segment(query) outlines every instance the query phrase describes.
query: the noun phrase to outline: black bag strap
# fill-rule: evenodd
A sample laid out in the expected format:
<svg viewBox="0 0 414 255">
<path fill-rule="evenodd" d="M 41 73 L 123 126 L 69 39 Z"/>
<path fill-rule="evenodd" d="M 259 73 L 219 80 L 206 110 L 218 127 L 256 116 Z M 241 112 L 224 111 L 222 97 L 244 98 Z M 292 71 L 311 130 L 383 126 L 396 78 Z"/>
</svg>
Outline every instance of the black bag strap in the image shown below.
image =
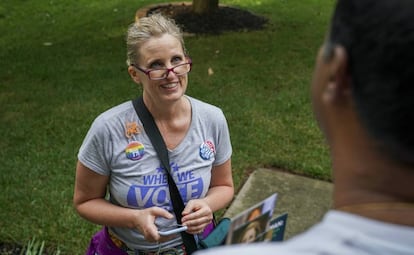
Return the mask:
<svg viewBox="0 0 414 255">
<path fill-rule="evenodd" d="M 177 187 L 172 177 L 167 148 L 158 128 L 155 123 L 153 117 L 145 105 L 142 97 L 138 97 L 137 99 L 133 100 L 133 105 L 137 114 L 141 120 L 145 131 L 149 137 L 159 157 L 162 164 L 167 171 L 167 175 L 169 187 L 169 191 L 175 215 L 176 215 L 177 223 L 181 225 L 182 212 L 184 209 L 184 203 Z M 197 245 L 194 236 L 184 231 L 181 234 L 185 248 L 186 254 L 190 255 L 197 250 Z"/>
</svg>

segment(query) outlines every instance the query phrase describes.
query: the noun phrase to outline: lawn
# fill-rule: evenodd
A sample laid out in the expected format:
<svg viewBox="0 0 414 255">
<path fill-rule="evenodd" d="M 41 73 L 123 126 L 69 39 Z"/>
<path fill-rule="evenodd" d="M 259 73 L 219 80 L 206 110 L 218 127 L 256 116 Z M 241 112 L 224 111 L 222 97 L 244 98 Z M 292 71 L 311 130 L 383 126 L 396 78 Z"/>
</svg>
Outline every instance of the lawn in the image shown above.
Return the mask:
<svg viewBox="0 0 414 255">
<path fill-rule="evenodd" d="M 0 4 L 0 86 L 0 172 L 0 183 L 2 190 L 0 194 L 0 242 L 13 242 L 24 244 L 34 237 L 52 247 L 59 247 L 63 254 L 82 254 L 93 232 L 99 228 L 78 217 L 72 206 L 72 199 L 77 151 L 92 121 L 100 112 L 140 94 L 140 90 L 130 79 L 126 71 L 124 39 L 126 28 L 133 21 L 136 9 L 155 2 L 148 0 L 79 1 L 47 0 L 26 1 L 18 0 L 3 0 Z M 333 5 L 333 0 L 220 0 L 224 4 L 239 7 L 269 18 L 269 22 L 264 30 L 249 32 L 235 32 L 211 36 L 193 36 L 186 38 L 187 47 L 194 63 L 190 78 L 188 94 L 222 108 L 228 120 L 234 150 L 232 159 L 235 183 L 238 189 L 254 169 L 261 167 L 282 168 L 292 172 L 326 180 L 331 179 L 328 153 L 312 114 L 309 93 L 309 87 L 316 53 L 323 40 Z M 215 73 L 209 76 L 208 68 Z"/>
</svg>

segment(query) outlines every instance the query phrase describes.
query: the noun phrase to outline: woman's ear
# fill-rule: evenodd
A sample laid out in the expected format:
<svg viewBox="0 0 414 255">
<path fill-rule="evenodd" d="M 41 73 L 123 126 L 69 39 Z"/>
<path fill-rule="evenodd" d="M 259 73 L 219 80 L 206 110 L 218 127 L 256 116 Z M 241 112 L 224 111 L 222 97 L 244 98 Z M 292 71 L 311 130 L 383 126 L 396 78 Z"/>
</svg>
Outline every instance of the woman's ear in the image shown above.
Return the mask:
<svg viewBox="0 0 414 255">
<path fill-rule="evenodd" d="M 140 76 L 139 76 L 137 71 L 135 67 L 131 65 L 128 68 L 128 72 L 133 81 L 139 84 L 140 82 Z"/>
</svg>

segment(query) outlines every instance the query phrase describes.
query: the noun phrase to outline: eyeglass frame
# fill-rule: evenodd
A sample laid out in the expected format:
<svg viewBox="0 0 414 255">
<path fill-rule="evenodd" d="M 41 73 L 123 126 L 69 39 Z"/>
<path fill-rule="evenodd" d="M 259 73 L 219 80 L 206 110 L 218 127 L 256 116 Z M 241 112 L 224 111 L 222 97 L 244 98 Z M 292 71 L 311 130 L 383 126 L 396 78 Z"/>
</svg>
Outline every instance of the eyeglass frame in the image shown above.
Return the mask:
<svg viewBox="0 0 414 255">
<path fill-rule="evenodd" d="M 188 61 L 187 62 L 176 65 L 170 68 L 160 69 L 146 69 L 146 70 L 135 65 L 136 64 L 132 64 L 130 65 L 147 75 L 148 79 L 153 80 L 162 80 L 167 78 L 170 72 L 172 72 L 178 76 L 182 76 L 189 73 L 192 69 L 192 63 L 193 65 L 191 58 L 187 57 L 186 57 Z M 172 70 L 176 68 L 177 67 L 182 65 L 186 65 L 189 64 L 190 66 L 190 68 L 188 72 L 184 74 L 179 75 Z M 162 70 L 166 71 L 166 76 L 161 78 L 155 78 L 155 79 L 150 77 L 150 72 L 155 71 L 159 71 Z"/>
</svg>

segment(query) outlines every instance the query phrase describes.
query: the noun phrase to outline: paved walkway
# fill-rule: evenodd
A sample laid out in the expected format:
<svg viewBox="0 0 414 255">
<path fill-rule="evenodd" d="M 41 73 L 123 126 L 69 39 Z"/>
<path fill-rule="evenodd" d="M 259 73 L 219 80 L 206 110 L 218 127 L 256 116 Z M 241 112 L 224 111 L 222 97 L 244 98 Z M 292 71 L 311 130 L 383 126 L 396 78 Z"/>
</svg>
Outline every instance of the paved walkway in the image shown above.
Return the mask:
<svg viewBox="0 0 414 255">
<path fill-rule="evenodd" d="M 285 240 L 297 234 L 302 232 L 320 220 L 324 214 L 332 206 L 332 183 L 313 179 L 276 170 L 266 169 L 256 169 L 250 176 L 239 192 L 230 206 L 226 211 L 224 216 L 231 217 L 244 210 L 254 205 L 263 199 L 276 192 L 278 196 L 274 213 L 274 217 L 285 212 L 289 213 L 285 233 Z"/>
</svg>

